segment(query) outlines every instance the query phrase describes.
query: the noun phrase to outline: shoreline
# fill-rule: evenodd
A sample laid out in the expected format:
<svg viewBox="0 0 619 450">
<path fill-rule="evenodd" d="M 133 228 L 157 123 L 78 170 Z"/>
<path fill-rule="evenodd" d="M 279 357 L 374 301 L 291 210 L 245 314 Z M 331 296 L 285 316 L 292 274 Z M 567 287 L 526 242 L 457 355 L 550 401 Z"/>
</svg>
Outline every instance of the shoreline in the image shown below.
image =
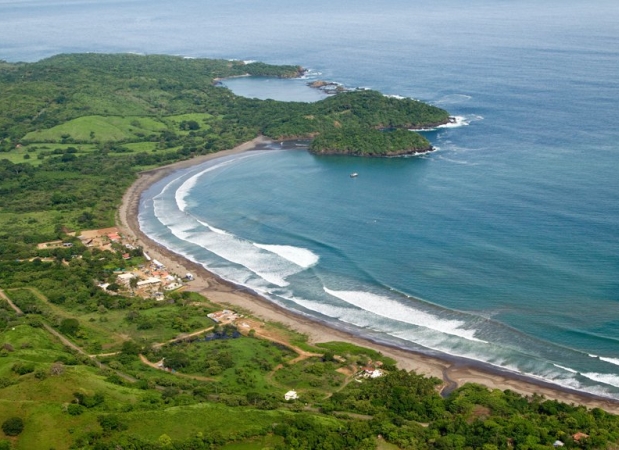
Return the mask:
<svg viewBox="0 0 619 450">
<path fill-rule="evenodd" d="M 254 149 L 258 145 L 272 141 L 261 136 L 231 149 L 182 161 L 140 173 L 138 178 L 125 193 L 117 213 L 116 220 L 120 232 L 134 239 L 151 257 L 160 261 L 167 267 L 177 273 L 192 273 L 196 277 L 188 286 L 188 290 L 200 293 L 215 303 L 240 307 L 250 311 L 255 316 L 267 322 L 280 322 L 296 331 L 307 335 L 309 343 L 316 343 L 332 341 L 342 341 L 373 349 L 396 360 L 398 368 L 429 376 L 433 376 L 443 380 L 444 388 L 450 391 L 468 382 L 478 383 L 492 389 L 511 390 L 523 395 L 541 394 L 548 399 L 583 405 L 591 408 L 598 407 L 612 413 L 619 414 L 619 401 L 557 386 L 547 382 L 461 358 L 449 356 L 433 356 L 376 342 L 358 335 L 342 331 L 324 323 L 290 311 L 275 304 L 246 288 L 235 285 L 208 271 L 204 267 L 177 254 L 147 237 L 139 228 L 138 215 L 141 194 L 153 184 L 171 173 L 214 159 Z"/>
</svg>

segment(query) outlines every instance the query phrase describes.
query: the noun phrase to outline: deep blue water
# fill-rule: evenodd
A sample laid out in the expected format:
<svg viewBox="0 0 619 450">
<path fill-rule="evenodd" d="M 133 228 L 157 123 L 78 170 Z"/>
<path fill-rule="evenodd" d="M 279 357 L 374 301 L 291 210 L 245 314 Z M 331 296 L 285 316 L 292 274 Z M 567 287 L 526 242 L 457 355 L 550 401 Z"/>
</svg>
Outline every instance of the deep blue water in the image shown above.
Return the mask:
<svg viewBox="0 0 619 450">
<path fill-rule="evenodd" d="M 454 0 L 435 2 L 354 2 L 292 4 L 279 0 L 268 2 L 231 1 L 212 4 L 182 0 L 171 5 L 164 1 L 95 2 L 0 2 L 0 59 L 34 60 L 64 51 L 128 51 L 233 58 L 302 65 L 311 69 L 310 76 L 429 101 L 464 119 L 464 125 L 425 133 L 439 150 L 422 158 L 372 159 L 312 156 L 293 143 L 224 160 L 178 174 L 154 186 L 145 196 L 140 218 L 144 230 L 160 242 L 201 262 L 225 277 L 253 288 L 279 303 L 376 339 L 429 352 L 442 352 L 467 357 L 586 391 L 619 397 L 619 175 L 619 129 L 615 126 L 619 92 L 619 5 L 610 1 L 535 2 L 473 1 L 464 6 Z M 260 80 L 244 78 L 226 82 L 241 95 L 313 101 L 317 95 L 298 80 Z"/>
</svg>

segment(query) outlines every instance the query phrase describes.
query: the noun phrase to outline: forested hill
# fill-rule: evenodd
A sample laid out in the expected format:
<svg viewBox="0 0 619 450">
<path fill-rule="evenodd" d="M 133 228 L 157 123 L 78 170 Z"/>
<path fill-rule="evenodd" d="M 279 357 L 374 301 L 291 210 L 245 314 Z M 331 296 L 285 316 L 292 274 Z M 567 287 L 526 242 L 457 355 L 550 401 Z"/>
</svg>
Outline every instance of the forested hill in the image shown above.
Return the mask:
<svg viewBox="0 0 619 450">
<path fill-rule="evenodd" d="M 19 142 L 39 142 L 40 136 L 28 133 L 49 129 L 74 119 L 91 116 L 142 116 L 164 121 L 169 116 L 194 113 L 209 114 L 218 121 L 219 133 L 196 132 L 197 138 L 173 142 L 183 146 L 186 152 L 199 153 L 221 149 L 260 134 L 276 139 L 325 135 L 313 150 L 326 153 L 347 151 L 358 154 L 382 154 L 382 148 L 350 147 L 357 142 L 373 142 L 379 146 L 382 141 L 376 139 L 374 131 L 379 129 L 388 134 L 395 128 L 419 128 L 448 122 L 447 111 L 414 100 L 389 98 L 372 91 L 347 92 L 312 104 L 255 100 L 238 97 L 225 88 L 213 85 L 215 79 L 244 75 L 279 77 L 295 77 L 304 72 L 299 66 L 274 66 L 262 63 L 245 63 L 241 61 L 190 59 L 172 56 L 121 54 L 74 54 L 60 55 L 31 64 L 4 64 L 0 66 L 0 87 L 4 94 L 0 100 L 0 136 L 5 146 Z M 100 144 L 111 140 L 129 142 L 161 140 L 162 135 L 168 142 L 178 136 L 178 130 L 166 123 L 165 128 L 153 133 L 112 139 L 93 130 L 94 136 L 68 136 L 75 141 Z M 387 139 L 391 152 L 428 149 L 429 143 L 418 135 L 411 133 L 405 138 Z M 372 139 L 364 139 L 365 134 L 372 135 Z"/>
<path fill-rule="evenodd" d="M 137 171 L 230 148 L 261 135 L 277 140 L 296 138 L 315 138 L 311 149 L 318 153 L 348 153 L 362 155 L 388 155 L 424 151 L 431 146 L 420 134 L 406 130 L 445 122 L 449 119 L 446 111 L 415 101 L 390 98 L 373 91 L 344 92 L 315 103 L 266 101 L 239 97 L 217 83 L 218 79 L 235 76 L 296 77 L 304 72 L 300 66 L 281 66 L 225 60 L 189 59 L 175 56 L 122 54 L 63 54 L 34 63 L 0 63 L 0 232 L 0 252 L 13 257 L 27 257 L 34 243 L 56 238 L 60 230 L 111 226 L 123 191 L 131 184 Z"/>
<path fill-rule="evenodd" d="M 49 128 L 71 119 L 89 115 L 160 116 L 194 112 L 222 114 L 234 107 L 233 95 L 227 90 L 212 87 L 215 78 L 248 75 L 290 78 L 300 75 L 303 69 L 298 66 L 274 66 L 262 63 L 246 64 L 241 61 L 195 59 L 158 55 L 112 54 L 62 54 L 31 64 L 3 64 L 0 68 L 0 84 L 3 94 L 0 100 L 0 137 L 20 140 L 28 131 Z"/>
</svg>

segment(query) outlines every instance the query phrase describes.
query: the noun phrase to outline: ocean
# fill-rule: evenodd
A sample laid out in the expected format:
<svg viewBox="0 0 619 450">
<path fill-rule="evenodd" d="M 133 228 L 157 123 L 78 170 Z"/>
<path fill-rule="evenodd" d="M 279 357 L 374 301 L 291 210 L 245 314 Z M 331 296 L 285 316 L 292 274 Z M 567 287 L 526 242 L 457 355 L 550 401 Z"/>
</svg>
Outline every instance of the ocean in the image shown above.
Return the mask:
<svg viewBox="0 0 619 450">
<path fill-rule="evenodd" d="M 324 2 L 293 4 L 283 1 L 174 2 L 134 0 L 125 2 L 0 0 L 0 60 L 32 61 L 61 52 L 132 52 L 227 58 L 302 65 L 310 70 L 305 80 L 234 79 L 225 84 L 241 96 L 316 102 L 322 95 L 304 83 L 320 78 L 429 102 L 460 118 L 460 126 L 425 131 L 437 151 L 423 156 L 386 159 L 314 156 L 305 151 L 306 142 L 272 143 L 261 150 L 216 160 L 173 175 L 153 186 L 144 194 L 139 217 L 142 229 L 154 239 L 232 281 L 247 286 L 280 305 L 374 340 L 431 354 L 453 355 L 585 392 L 619 399 L 619 129 L 613 124 L 619 99 L 619 6 L 610 1 L 547 2 L 475 0 L 464 5 L 458 1 Z"/>
</svg>

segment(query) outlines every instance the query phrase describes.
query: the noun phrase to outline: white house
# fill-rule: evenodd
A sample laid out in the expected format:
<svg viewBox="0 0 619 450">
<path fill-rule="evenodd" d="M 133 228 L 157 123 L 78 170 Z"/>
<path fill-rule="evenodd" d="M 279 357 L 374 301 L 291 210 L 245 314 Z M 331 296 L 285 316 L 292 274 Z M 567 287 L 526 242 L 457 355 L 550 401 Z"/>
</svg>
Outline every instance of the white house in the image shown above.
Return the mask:
<svg viewBox="0 0 619 450">
<path fill-rule="evenodd" d="M 284 396 L 286 401 L 298 399 L 298 395 L 296 391 L 295 390 L 291 390 L 284 394 L 286 395 Z"/>
</svg>

